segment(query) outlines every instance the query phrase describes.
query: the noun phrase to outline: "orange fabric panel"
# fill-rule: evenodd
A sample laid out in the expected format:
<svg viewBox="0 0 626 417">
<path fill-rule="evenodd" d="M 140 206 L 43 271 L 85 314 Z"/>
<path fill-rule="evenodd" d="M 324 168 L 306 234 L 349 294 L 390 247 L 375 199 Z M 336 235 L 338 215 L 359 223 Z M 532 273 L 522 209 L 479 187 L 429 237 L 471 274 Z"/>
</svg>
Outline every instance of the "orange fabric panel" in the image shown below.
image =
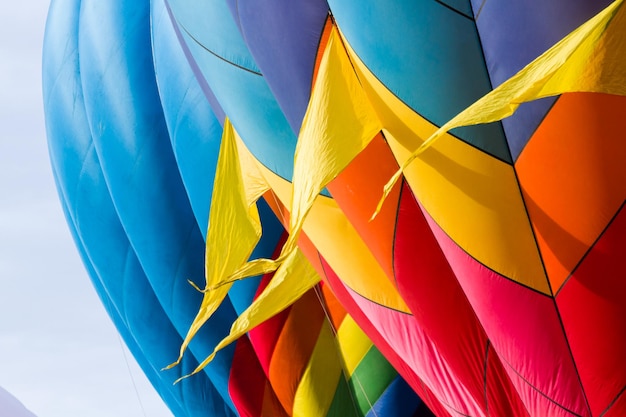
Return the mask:
<svg viewBox="0 0 626 417">
<path fill-rule="evenodd" d="M 311 86 L 311 91 L 315 83 L 320 65 L 322 59 L 323 53 L 327 45 L 331 32 L 333 25 L 332 18 L 331 20 L 330 15 L 327 19 L 321 35 L 317 52 Z"/>
<path fill-rule="evenodd" d="M 285 409 L 291 414 L 293 407 L 295 394 L 303 374 L 308 364 L 319 335 L 325 317 L 320 307 L 318 299 L 314 291 L 309 291 L 291 307 L 290 313 L 275 347 L 270 366 L 269 378 L 276 394 Z"/>
<path fill-rule="evenodd" d="M 396 215 L 400 190 L 400 184 L 396 184 L 387 199 L 386 203 L 376 218 L 370 222 L 371 217 L 375 210 L 385 184 L 398 168 L 397 162 L 383 136 L 379 133 L 372 141 L 352 162 L 339 176 L 328 185 L 328 189 L 337 203 L 374 255 L 388 277 L 395 283 L 393 268 L 393 244 L 395 229 Z"/>
<path fill-rule="evenodd" d="M 557 291 L 604 229 L 626 197 L 626 142 L 623 137 L 626 127 L 626 121 L 623 110 L 626 106 L 626 97 L 594 93 L 574 93 L 562 95 L 533 136 L 517 161 L 516 166 L 525 201 L 549 278 L 553 292 Z"/>
<path fill-rule="evenodd" d="M 320 291 L 323 299 L 325 311 L 335 333 L 339 328 L 345 317 L 347 313 L 343 306 L 339 302 L 332 291 L 329 285 L 322 281 L 319 286 Z M 300 246 L 300 239 L 299 244 Z"/>
<path fill-rule="evenodd" d="M 266 382 L 264 395 L 261 413 L 261 417 L 287 417 L 289 416 L 285 411 L 275 395 L 271 386 L 269 382 Z"/>
</svg>

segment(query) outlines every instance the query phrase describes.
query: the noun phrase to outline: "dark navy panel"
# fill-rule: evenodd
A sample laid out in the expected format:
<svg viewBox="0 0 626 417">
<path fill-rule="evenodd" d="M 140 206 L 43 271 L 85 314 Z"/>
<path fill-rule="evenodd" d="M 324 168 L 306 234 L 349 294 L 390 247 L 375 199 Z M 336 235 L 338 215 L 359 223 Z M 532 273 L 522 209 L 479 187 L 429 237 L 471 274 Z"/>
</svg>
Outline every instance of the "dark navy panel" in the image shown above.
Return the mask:
<svg viewBox="0 0 626 417">
<path fill-rule="evenodd" d="M 478 99 L 490 91 L 491 87 L 474 21 L 436 1 L 395 0 L 382 2 L 364 2 L 357 0 L 330 0 L 329 4 L 339 26 L 358 55 L 368 67 L 390 91 L 418 113 L 436 125 L 441 126 Z M 501 124 L 496 123 L 453 130 L 453 134 L 503 160 L 511 161 Z"/>
<path fill-rule="evenodd" d="M 182 29 L 189 27 L 202 27 L 206 35 L 211 38 L 213 43 L 218 42 L 222 45 L 240 45 L 243 41 L 225 0 L 209 0 L 199 5 L 194 14 L 178 15 L 176 8 L 172 7 L 176 21 L 180 26 L 185 42 L 219 103 L 250 150 L 261 163 L 283 178 L 291 180 L 293 173 L 293 158 L 297 139 L 262 75 L 249 71 L 224 60 L 209 52 L 205 46 L 198 42 L 199 37 Z M 223 20 L 230 20 L 229 31 L 209 25 L 214 19 Z"/>
<path fill-rule="evenodd" d="M 421 400 L 404 380 L 401 376 L 397 376 L 385 390 L 375 403 L 371 409 L 366 415 L 366 417 L 387 416 L 410 417 L 429 417 L 434 415 L 425 407 L 421 407 L 423 403 Z M 417 413 L 418 410 L 423 412 Z"/>
<path fill-rule="evenodd" d="M 229 5 L 252 55 L 260 68 L 294 132 L 298 134 L 309 100 L 315 63 L 320 39 L 328 13 L 328 5 L 326 0 L 297 1 L 289 0 L 229 0 Z"/>
<path fill-rule="evenodd" d="M 43 66 L 43 83 L 46 123 L 52 167 L 69 224 L 95 286 L 117 324 L 123 322 L 121 333 L 133 351 L 138 352 L 133 346 L 141 346 L 141 354 L 137 357 L 149 377 L 159 376 L 155 387 L 175 412 L 185 411 L 179 415 L 197 416 L 204 415 L 208 409 L 217 415 L 230 416 L 223 401 L 213 387 L 205 374 L 186 385 L 172 386 L 173 381 L 179 376 L 195 367 L 198 361 L 190 354 L 181 369 L 168 375 L 158 370 L 175 355 L 182 340 L 163 311 L 150 286 L 121 226 L 108 192 L 93 145 L 84 105 L 78 67 L 77 32 L 79 1 L 69 2 L 64 0 L 52 2 L 46 33 Z M 186 398 L 195 398 L 192 402 Z"/>
<path fill-rule="evenodd" d="M 97 1 L 83 1 L 79 31 L 79 59 L 87 113 L 94 143 L 115 208 L 134 251 L 161 305 L 180 335 L 186 334 L 201 302 L 201 295 L 188 284 L 187 279 L 202 283 L 204 276 L 204 241 L 197 224 L 176 164 L 159 99 L 154 73 L 150 28 L 150 10 L 148 1 L 105 2 Z M 236 316 L 230 302 L 225 302 L 192 342 L 189 348 L 198 357 L 203 359 L 228 332 L 230 325 Z M 206 369 L 224 401 L 234 410 L 227 386 L 234 347 L 227 349 Z"/>
<path fill-rule="evenodd" d="M 611 0 L 488 0 L 483 4 L 483 0 L 471 0 L 476 14 L 480 10 L 477 20 L 477 25 L 482 44 L 489 73 L 494 86 L 501 84 L 576 28 L 609 4 Z M 539 102 L 524 106 L 518 110 L 521 115 L 511 117 L 503 122 L 512 155 L 515 160 L 534 131 L 554 102 L 554 99 L 546 99 Z"/>
</svg>

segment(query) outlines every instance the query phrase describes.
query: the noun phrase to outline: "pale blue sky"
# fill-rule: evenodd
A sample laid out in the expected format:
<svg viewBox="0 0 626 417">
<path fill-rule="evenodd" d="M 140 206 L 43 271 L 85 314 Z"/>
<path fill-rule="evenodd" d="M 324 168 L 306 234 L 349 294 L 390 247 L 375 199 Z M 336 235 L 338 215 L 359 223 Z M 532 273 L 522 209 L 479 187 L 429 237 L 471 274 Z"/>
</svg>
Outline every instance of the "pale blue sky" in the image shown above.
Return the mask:
<svg viewBox="0 0 626 417">
<path fill-rule="evenodd" d="M 48 0 L 32 0 L 25 2 L 5 2 L 0 13 L 0 385 L 16 397 L 38 417 L 166 417 L 171 415 L 149 384 L 121 342 L 95 294 L 74 248 L 59 205 L 51 174 L 46 145 L 41 94 L 41 50 Z M 130 372 L 125 361 L 125 354 L 129 358 Z"/>
</svg>

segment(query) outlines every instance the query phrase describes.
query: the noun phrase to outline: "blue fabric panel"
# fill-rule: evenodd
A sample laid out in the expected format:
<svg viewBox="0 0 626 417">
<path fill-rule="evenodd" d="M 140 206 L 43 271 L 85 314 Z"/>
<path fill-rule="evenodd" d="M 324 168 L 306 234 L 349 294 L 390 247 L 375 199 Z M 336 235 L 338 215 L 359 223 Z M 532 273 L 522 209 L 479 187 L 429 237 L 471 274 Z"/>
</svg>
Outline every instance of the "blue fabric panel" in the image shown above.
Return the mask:
<svg viewBox="0 0 626 417">
<path fill-rule="evenodd" d="M 144 359 L 139 358 L 149 375 L 157 375 L 162 380 L 156 386 L 166 400 L 176 398 L 178 405 L 172 403 L 172 409 L 185 409 L 188 416 L 201 416 L 209 409 L 221 416 L 232 416 L 204 373 L 196 380 L 175 387 L 171 385 L 176 378 L 194 368 L 197 362 L 191 354 L 180 369 L 172 373 L 163 373 L 158 370 L 176 354 L 182 340 L 163 311 L 146 279 L 116 214 L 95 153 L 82 97 L 77 54 L 77 27 L 80 2 L 54 1 L 51 6 L 45 44 L 43 84 L 51 162 L 67 217 L 95 286 L 105 301 L 110 300 L 119 318 L 132 334 L 133 339 L 127 339 L 128 346 L 141 345 Z M 163 387 L 168 387 L 169 393 L 163 393 Z M 188 402 L 187 397 L 196 399 Z M 129 334 L 122 329 L 122 334 Z"/>
<path fill-rule="evenodd" d="M 208 219 L 213 189 L 213 183 L 222 134 L 222 127 L 213 113 L 200 85 L 188 63 L 177 37 L 162 0 L 154 0 L 152 10 L 152 23 L 154 51 L 154 58 L 160 97 L 178 166 L 199 227 L 205 239 L 208 226 Z M 252 258 L 271 257 L 284 229 L 265 202 L 261 200 L 259 207 L 263 231 L 261 240 L 253 252 Z M 237 313 L 241 313 L 252 301 L 259 283 L 259 278 L 251 278 L 236 283 L 230 291 L 229 296 Z"/>
<path fill-rule="evenodd" d="M 401 376 L 397 376 L 389 385 L 378 399 L 365 417 L 389 416 L 402 417 L 412 417 L 422 403 L 421 399 L 417 395 L 404 380 Z"/>
<path fill-rule="evenodd" d="M 91 279 L 95 290 L 106 311 L 127 347 L 152 385 L 170 410 L 175 416 L 184 417 L 189 415 L 178 401 L 179 399 L 171 392 L 170 385 L 162 380 L 159 370 L 154 369 L 135 340 L 119 314 L 115 308 L 105 289 L 97 277 L 95 270 L 87 255 L 69 215 L 68 209 L 65 201 L 61 201 L 67 222 L 70 227 L 70 231 L 78 250 L 80 256 Z"/>
<path fill-rule="evenodd" d="M 349 43 L 368 68 L 399 98 L 418 113 L 439 127 L 491 90 L 491 86 L 474 21 L 436 1 L 395 0 L 383 2 L 369 2 L 365 4 L 358 0 L 330 0 L 329 4 L 339 26 Z M 479 148 L 503 160 L 511 161 L 501 125 L 493 124 L 456 129 L 452 133 Z"/>
<path fill-rule="evenodd" d="M 522 104 L 513 116 L 503 120 L 502 123 L 513 160 L 516 161 L 528 141 L 558 98 L 549 97 L 532 102 Z"/>
<path fill-rule="evenodd" d="M 166 0 L 183 31 L 193 36 L 195 42 L 203 46 L 210 53 L 244 70 L 256 73 L 261 73 L 243 39 L 239 34 L 239 29 L 235 23 L 224 0 Z"/>
<path fill-rule="evenodd" d="M 483 3 L 483 0 L 472 0 L 474 11 L 478 16 L 476 22 L 480 36 L 489 73 L 494 86 L 498 86 L 585 21 L 608 5 L 611 0 L 490 0 Z M 519 115 L 506 119 L 503 123 L 513 157 L 515 160 L 555 100 L 550 98 L 523 106 L 518 111 Z"/>
<path fill-rule="evenodd" d="M 159 94 L 173 149 L 177 164 L 200 231 L 206 237 L 213 184 L 222 135 L 222 127 L 211 108 L 200 85 L 193 72 L 176 37 L 172 23 L 162 0 L 154 0 L 152 4 L 152 31 L 155 71 Z"/>
<path fill-rule="evenodd" d="M 157 92 L 151 53 L 149 1 L 106 2 L 89 1 L 82 4 L 79 32 L 79 58 L 87 112 L 94 143 L 113 202 L 127 236 L 160 303 L 179 334 L 185 335 L 201 301 L 201 295 L 187 283 L 187 278 L 202 283 L 204 272 L 204 241 L 197 225 L 176 164 Z M 191 344 L 191 351 L 200 359 L 210 353 L 214 345 L 226 335 L 235 316 L 231 303 L 225 302 Z M 234 409 L 227 386 L 234 347 L 230 347 L 206 369 L 224 400 Z"/>
<path fill-rule="evenodd" d="M 179 13 L 179 8 L 175 7 L 180 0 L 169 0 L 174 16 L 189 49 L 221 106 L 252 153 L 268 168 L 283 178 L 291 180 L 293 173 L 293 157 L 297 139 L 262 75 L 237 64 L 241 59 L 234 60 L 233 54 L 229 54 L 230 61 L 211 53 L 207 45 L 199 43 L 199 39 L 209 38 L 215 50 L 226 50 L 231 45 L 245 45 L 237 27 L 234 22 L 225 0 L 211 0 L 194 4 L 194 13 Z M 230 21 L 229 25 L 213 25 L 214 19 L 221 22 Z M 200 28 L 202 35 L 191 32 L 189 28 Z"/>
<path fill-rule="evenodd" d="M 472 6 L 470 0 L 434 0 L 447 6 L 461 14 L 462 14 L 468 17 L 472 17 L 473 13 Z"/>
<path fill-rule="evenodd" d="M 175 23 L 175 19 L 167 0 L 163 0 L 177 40 L 181 47 L 188 64 L 196 78 L 205 96 L 208 101 L 215 116 L 223 127 L 226 115 L 214 94 L 208 84 L 185 42 L 179 26 Z"/>
<path fill-rule="evenodd" d="M 314 67 L 320 39 L 328 13 L 328 5 L 326 0 L 300 1 L 284 0 L 229 0 L 229 5 L 235 19 L 238 23 L 248 47 L 276 98 L 294 133 L 298 134 L 309 101 Z"/>
</svg>

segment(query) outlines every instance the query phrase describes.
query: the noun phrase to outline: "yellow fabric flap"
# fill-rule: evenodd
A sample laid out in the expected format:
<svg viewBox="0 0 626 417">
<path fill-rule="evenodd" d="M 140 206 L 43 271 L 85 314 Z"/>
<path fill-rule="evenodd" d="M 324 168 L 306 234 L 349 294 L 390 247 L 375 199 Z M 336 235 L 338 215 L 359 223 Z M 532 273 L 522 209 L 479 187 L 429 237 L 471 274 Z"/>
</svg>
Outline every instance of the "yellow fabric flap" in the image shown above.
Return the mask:
<svg viewBox="0 0 626 417">
<path fill-rule="evenodd" d="M 417 148 L 385 186 L 383 196 L 374 215 L 378 213 L 385 199 L 407 166 L 438 139 L 450 130 L 458 127 L 495 122 L 503 119 L 513 114 L 521 103 L 569 92 L 601 92 L 626 96 L 626 32 L 623 28 L 626 23 L 626 17 L 622 7 L 623 0 L 616 0 L 601 12 L 575 30 L 512 77 L 467 108 L 441 127 Z"/>
</svg>

